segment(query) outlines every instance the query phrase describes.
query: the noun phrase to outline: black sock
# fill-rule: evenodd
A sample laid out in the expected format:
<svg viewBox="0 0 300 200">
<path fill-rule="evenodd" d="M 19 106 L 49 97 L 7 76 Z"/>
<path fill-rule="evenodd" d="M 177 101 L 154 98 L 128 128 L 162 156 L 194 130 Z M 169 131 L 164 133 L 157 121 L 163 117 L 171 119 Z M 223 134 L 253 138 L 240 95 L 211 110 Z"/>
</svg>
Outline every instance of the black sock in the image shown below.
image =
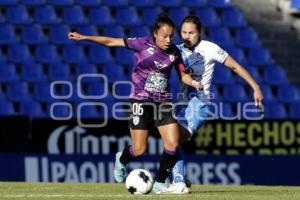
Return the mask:
<svg viewBox="0 0 300 200">
<path fill-rule="evenodd" d="M 133 147 L 132 146 L 128 146 L 126 147 L 125 147 L 120 158 L 120 162 L 125 165 L 129 162 L 134 160 L 138 157 L 134 156 L 133 149 Z"/>
<path fill-rule="evenodd" d="M 159 169 L 155 180 L 158 182 L 164 183 L 166 179 L 170 174 L 171 173 L 173 168 L 177 161 L 177 157 L 178 157 L 176 152 L 172 152 L 172 151 L 165 150 L 162 155 L 160 161 Z"/>
</svg>

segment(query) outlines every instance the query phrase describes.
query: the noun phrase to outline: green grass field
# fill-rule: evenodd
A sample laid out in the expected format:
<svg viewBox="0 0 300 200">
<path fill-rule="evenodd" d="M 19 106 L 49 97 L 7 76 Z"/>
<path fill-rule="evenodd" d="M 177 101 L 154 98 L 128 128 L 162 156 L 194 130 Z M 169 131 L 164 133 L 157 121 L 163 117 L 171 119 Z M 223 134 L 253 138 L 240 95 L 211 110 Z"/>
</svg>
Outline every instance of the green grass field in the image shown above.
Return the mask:
<svg viewBox="0 0 300 200">
<path fill-rule="evenodd" d="M 192 186 L 192 193 L 185 195 L 158 195 L 151 193 L 147 195 L 132 195 L 127 192 L 124 184 L 91 184 L 69 183 L 26 183 L 0 182 L 0 200 L 11 199 L 41 200 L 46 199 L 65 200 L 72 199 L 70 200 L 101 199 L 112 199 L 116 200 L 120 199 L 124 200 L 139 199 L 174 199 L 199 200 L 226 200 L 246 200 L 250 199 L 269 200 L 276 200 L 274 199 L 287 200 L 300 199 L 300 187 L 279 187 L 257 186 L 235 186 L 195 185 Z"/>
</svg>

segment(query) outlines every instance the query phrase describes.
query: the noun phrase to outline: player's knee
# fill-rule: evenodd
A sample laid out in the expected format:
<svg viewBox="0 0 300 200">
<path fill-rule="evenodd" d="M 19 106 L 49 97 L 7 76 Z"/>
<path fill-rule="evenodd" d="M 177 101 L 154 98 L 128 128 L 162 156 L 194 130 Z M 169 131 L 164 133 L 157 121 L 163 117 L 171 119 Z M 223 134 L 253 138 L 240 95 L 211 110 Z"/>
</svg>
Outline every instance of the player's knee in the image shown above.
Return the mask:
<svg viewBox="0 0 300 200">
<path fill-rule="evenodd" d="M 136 157 L 144 155 L 146 153 L 147 147 L 143 146 L 138 146 L 133 148 L 134 154 Z"/>
<path fill-rule="evenodd" d="M 174 151 L 174 152 L 178 149 L 179 145 L 179 141 L 170 141 L 165 144 L 165 149 L 169 151 Z"/>
</svg>

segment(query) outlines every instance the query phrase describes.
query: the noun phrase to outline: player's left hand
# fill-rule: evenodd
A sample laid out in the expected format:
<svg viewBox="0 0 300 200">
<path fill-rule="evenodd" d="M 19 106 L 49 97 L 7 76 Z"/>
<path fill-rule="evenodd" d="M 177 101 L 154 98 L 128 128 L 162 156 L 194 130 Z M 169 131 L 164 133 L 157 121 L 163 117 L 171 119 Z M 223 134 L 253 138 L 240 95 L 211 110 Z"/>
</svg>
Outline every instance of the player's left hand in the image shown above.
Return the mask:
<svg viewBox="0 0 300 200">
<path fill-rule="evenodd" d="M 263 95 L 260 89 L 261 88 L 258 88 L 254 90 L 254 96 L 255 106 L 256 106 L 260 109 L 264 108 L 263 107 L 263 102 L 262 104 L 263 99 Z"/>
<path fill-rule="evenodd" d="M 192 86 L 196 88 L 198 90 L 203 90 L 203 86 L 200 82 L 194 81 L 192 82 Z"/>
</svg>

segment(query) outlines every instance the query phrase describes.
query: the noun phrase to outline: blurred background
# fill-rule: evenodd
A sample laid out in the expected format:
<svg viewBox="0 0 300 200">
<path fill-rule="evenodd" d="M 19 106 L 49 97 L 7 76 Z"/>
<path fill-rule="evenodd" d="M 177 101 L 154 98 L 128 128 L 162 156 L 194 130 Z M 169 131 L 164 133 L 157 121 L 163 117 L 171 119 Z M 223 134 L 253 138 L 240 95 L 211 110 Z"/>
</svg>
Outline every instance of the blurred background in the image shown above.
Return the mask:
<svg viewBox="0 0 300 200">
<path fill-rule="evenodd" d="M 264 95 L 264 117 L 257 120 L 250 120 L 242 114 L 245 103 L 253 101 L 253 94 L 250 87 L 233 73 L 220 64 L 216 65 L 211 89 L 215 96 L 213 101 L 220 105 L 216 110 L 217 119 L 209 121 L 184 148 L 187 154 L 187 175 L 194 183 L 205 184 L 249 184 L 272 185 L 300 185 L 300 146 L 300 90 L 300 53 L 299 49 L 300 23 L 300 0 L 253 0 L 249 1 L 235 0 L 49 0 L 0 0 L 0 7 L 0 181 L 69 182 L 113 182 L 112 173 L 115 153 L 131 142 L 125 117 L 126 105 L 130 91 L 130 76 L 134 53 L 124 48 L 109 48 L 88 42 L 71 42 L 66 35 L 72 30 L 87 35 L 102 35 L 114 37 L 135 37 L 148 36 L 152 34 L 151 28 L 158 14 L 166 11 L 179 29 L 182 19 L 189 14 L 199 15 L 204 27 L 202 38 L 215 42 L 246 68 L 260 85 Z M 157 163 L 151 160 L 156 159 L 164 147 L 154 129 L 149 139 L 148 156 L 137 162 L 131 163 L 130 168 L 145 168 L 155 173 Z M 173 101 L 177 101 L 176 95 L 179 90 L 179 83 L 174 71 L 170 80 L 172 85 Z M 179 32 L 175 33 L 174 44 L 181 43 Z M 251 112 L 251 117 L 262 116 L 260 112 Z M 112 107 L 118 103 L 118 113 L 112 112 Z M 124 98 L 116 98 L 117 94 Z"/>
</svg>

